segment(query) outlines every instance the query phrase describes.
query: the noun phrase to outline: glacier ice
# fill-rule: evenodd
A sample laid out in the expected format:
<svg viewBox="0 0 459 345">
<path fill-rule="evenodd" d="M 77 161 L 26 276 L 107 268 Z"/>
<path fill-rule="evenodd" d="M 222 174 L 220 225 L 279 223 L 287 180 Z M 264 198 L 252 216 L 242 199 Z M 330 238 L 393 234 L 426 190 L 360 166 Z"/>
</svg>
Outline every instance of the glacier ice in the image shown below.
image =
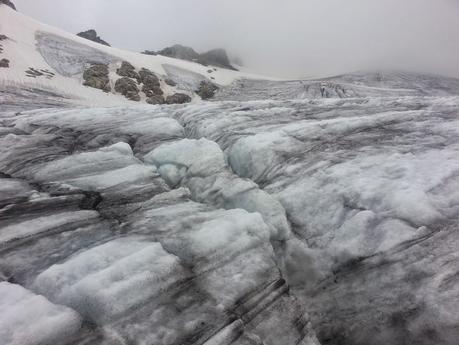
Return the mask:
<svg viewBox="0 0 459 345">
<path fill-rule="evenodd" d="M 391 76 L 379 82 L 377 77 L 356 74 L 327 81 L 328 98 L 321 100 L 317 82 L 287 82 L 243 81 L 246 91 L 242 94 L 237 85 L 222 88 L 217 96 L 233 100 L 170 106 L 126 106 L 91 108 L 42 109 L 0 113 L 0 284 L 10 284 L 45 296 L 51 306 L 63 305 L 73 315 L 81 317 L 72 336 L 72 344 L 148 343 L 159 344 L 319 344 L 454 344 L 458 336 L 457 303 L 457 217 L 459 210 L 459 155 L 456 82 Z"/>
<path fill-rule="evenodd" d="M 67 307 L 53 304 L 45 298 L 30 291 L 18 285 L 5 282 L 0 282 L 0 343 L 7 345 L 39 345 L 66 342 L 79 331 L 82 319 L 74 310 Z"/>
</svg>

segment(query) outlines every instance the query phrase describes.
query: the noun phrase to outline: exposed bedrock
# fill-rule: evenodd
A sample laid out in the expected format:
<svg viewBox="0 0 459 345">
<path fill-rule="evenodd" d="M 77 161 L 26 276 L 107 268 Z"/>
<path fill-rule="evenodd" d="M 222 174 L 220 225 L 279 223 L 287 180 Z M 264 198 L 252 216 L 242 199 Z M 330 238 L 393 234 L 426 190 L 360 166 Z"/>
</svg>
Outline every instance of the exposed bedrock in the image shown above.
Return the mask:
<svg viewBox="0 0 459 345">
<path fill-rule="evenodd" d="M 0 59 L 0 68 L 9 68 L 10 66 L 10 60 L 5 58 L 1 58 L 3 59 Z"/>
<path fill-rule="evenodd" d="M 191 102 L 191 98 L 189 95 L 182 93 L 175 93 L 175 94 L 168 96 L 167 95 L 166 102 L 168 104 L 182 104 Z"/>
<path fill-rule="evenodd" d="M 116 71 L 116 73 L 120 76 L 136 79 L 140 84 L 141 80 L 140 75 L 135 71 L 135 67 L 133 65 L 126 61 L 122 61 L 121 65 Z"/>
<path fill-rule="evenodd" d="M 0 0 L 0 5 L 3 4 L 10 7 L 15 10 L 16 10 L 16 8 L 13 2 L 9 0 Z"/>
<path fill-rule="evenodd" d="M 110 92 L 111 90 L 109 75 L 108 65 L 103 64 L 99 64 L 93 63 L 95 64 L 91 64 L 84 70 L 83 77 L 84 80 L 83 85 L 102 90 L 105 92 Z"/>
<path fill-rule="evenodd" d="M 212 98 L 215 94 L 215 93 L 219 88 L 219 87 L 212 83 L 208 81 L 202 81 L 200 85 L 198 90 L 196 90 L 196 93 L 204 100 L 206 100 Z"/>
<path fill-rule="evenodd" d="M 117 80 L 115 84 L 115 91 L 120 93 L 126 97 L 128 99 L 134 101 L 140 101 L 141 97 L 140 99 L 139 90 L 137 84 L 134 80 L 127 77 L 122 77 Z"/>
<path fill-rule="evenodd" d="M 142 84 L 142 92 L 144 92 L 147 98 L 151 98 L 150 102 L 157 101 L 161 98 L 154 96 L 162 96 L 164 93 L 161 88 L 159 78 L 152 72 L 146 68 L 142 68 L 139 72 L 139 79 Z"/>
<path fill-rule="evenodd" d="M 78 33 L 77 36 L 84 38 L 89 40 L 103 45 L 109 46 L 111 45 L 99 37 L 97 33 L 94 29 L 91 29 L 86 31 Z"/>
</svg>

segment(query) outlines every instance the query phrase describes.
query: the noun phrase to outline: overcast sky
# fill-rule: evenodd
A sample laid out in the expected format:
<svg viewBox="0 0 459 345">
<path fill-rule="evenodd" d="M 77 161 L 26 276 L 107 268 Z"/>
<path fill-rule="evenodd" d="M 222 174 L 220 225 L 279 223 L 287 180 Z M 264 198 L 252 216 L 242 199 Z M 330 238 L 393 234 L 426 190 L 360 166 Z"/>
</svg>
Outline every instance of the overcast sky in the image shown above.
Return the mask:
<svg viewBox="0 0 459 345">
<path fill-rule="evenodd" d="M 135 51 L 156 50 L 177 43 L 191 46 L 199 51 L 219 47 L 226 48 L 231 55 L 239 56 L 247 67 L 255 71 L 273 75 L 289 77 L 328 75 L 357 70 L 381 68 L 413 70 L 450 75 L 459 77 L 459 0 L 220 0 L 13 0 L 18 10 L 39 20 L 74 33 L 94 27 L 103 39 L 115 46 Z"/>
</svg>

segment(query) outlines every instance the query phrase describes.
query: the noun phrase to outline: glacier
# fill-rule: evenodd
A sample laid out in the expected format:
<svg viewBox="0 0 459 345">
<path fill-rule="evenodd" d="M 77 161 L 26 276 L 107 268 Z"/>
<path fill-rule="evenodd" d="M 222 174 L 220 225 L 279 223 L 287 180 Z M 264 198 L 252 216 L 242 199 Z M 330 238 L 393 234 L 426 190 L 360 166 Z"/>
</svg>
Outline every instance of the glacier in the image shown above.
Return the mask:
<svg viewBox="0 0 459 345">
<path fill-rule="evenodd" d="M 32 20 L 0 4 L 0 29 L 8 38 L 2 42 L 5 56 L 11 60 L 11 69 L 0 71 L 0 343 L 7 345 L 230 345 L 455 345 L 459 336 L 459 234 L 459 79 L 413 73 L 363 71 L 320 79 L 278 80 L 217 68 L 211 74 L 219 89 L 212 100 L 204 102 L 193 92 L 202 81 L 210 79 L 205 66 L 166 57 L 137 54 L 95 44 Z M 81 85 L 81 72 L 90 60 L 107 63 L 112 74 L 120 61 L 129 61 L 138 69 L 144 67 L 175 82 L 177 89 L 192 94 L 192 103 L 177 105 L 151 105 L 131 102 L 115 94 L 108 95 Z M 24 71 L 31 67 L 55 72 L 54 77 L 24 80 Z"/>
<path fill-rule="evenodd" d="M 453 344 L 458 334 L 457 228 L 459 172 L 458 114 L 459 96 L 442 96 L 319 98 L 283 100 L 222 101 L 173 106 L 133 106 L 86 108 L 40 109 L 1 113 L 1 198 L 0 223 L 1 276 L 5 283 L 45 297 L 51 307 L 70 311 L 84 322 L 64 340 L 72 344 L 341 344 Z"/>
</svg>

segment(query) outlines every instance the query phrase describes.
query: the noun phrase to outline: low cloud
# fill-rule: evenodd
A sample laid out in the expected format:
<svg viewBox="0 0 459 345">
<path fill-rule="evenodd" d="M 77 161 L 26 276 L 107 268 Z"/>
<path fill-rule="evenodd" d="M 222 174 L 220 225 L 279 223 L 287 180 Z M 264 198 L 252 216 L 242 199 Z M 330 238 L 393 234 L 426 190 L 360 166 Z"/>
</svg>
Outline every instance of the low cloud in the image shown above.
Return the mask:
<svg viewBox="0 0 459 345">
<path fill-rule="evenodd" d="M 400 69 L 442 74 L 459 77 L 459 2 L 454 0 L 287 0 L 282 2 L 273 0 L 139 0 L 134 1 L 116 0 L 87 0 L 73 1 L 51 0 L 15 0 L 19 10 L 40 20 L 75 33 L 84 29 L 95 28 L 103 38 L 115 46 L 136 51 L 155 50 L 177 43 L 191 46 L 200 51 L 218 47 L 226 48 L 232 55 L 240 57 L 248 68 L 264 74 L 289 77 L 329 75 L 364 69 Z"/>
</svg>

